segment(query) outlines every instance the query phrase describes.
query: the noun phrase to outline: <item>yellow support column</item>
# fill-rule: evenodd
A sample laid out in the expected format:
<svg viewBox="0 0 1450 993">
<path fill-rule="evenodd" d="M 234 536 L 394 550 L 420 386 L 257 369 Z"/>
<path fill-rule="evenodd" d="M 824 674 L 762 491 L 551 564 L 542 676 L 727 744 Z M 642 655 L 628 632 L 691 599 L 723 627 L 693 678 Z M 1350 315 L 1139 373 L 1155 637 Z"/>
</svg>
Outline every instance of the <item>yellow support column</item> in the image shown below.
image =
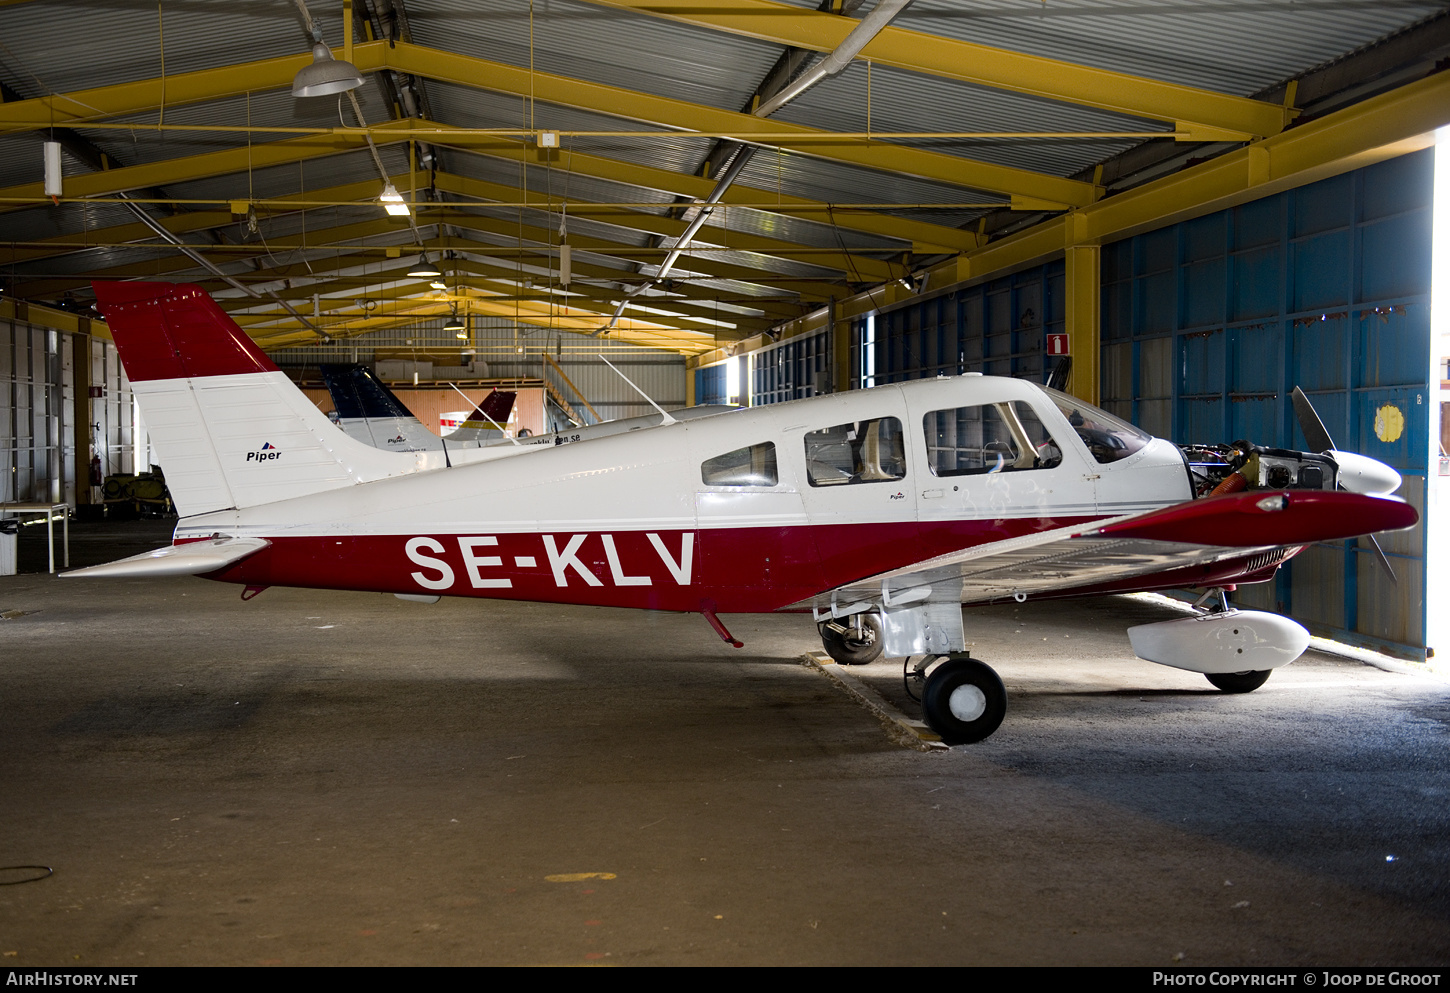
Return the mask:
<svg viewBox="0 0 1450 993">
<path fill-rule="evenodd" d="M 1065 249 L 1066 268 L 1065 277 L 1066 298 L 1065 321 L 1072 363 L 1068 389 L 1074 396 L 1096 405 L 1100 398 L 1101 309 L 1100 302 L 1100 247 L 1095 246 L 1070 246 Z"/>
</svg>

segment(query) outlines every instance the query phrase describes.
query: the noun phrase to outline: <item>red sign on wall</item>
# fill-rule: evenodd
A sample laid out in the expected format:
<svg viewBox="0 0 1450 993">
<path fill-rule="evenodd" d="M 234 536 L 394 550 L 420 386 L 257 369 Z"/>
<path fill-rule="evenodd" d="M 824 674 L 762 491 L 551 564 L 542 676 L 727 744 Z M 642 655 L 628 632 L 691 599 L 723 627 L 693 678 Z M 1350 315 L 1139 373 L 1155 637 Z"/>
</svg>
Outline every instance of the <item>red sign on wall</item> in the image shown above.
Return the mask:
<svg viewBox="0 0 1450 993">
<path fill-rule="evenodd" d="M 1065 356 L 1069 354 L 1069 335 L 1065 333 L 1051 333 L 1046 335 L 1047 345 L 1047 355 L 1052 356 Z"/>
</svg>

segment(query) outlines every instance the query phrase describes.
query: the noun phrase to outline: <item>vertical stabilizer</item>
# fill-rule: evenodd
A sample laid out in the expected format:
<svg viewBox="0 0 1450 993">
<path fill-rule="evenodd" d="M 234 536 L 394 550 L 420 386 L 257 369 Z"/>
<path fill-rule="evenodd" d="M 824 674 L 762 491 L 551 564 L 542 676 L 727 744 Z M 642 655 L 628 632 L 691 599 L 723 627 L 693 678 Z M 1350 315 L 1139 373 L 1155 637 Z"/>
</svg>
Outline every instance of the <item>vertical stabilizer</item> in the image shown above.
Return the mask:
<svg viewBox="0 0 1450 993">
<path fill-rule="evenodd" d="M 348 436 L 372 447 L 385 451 L 441 451 L 443 446 L 438 436 L 432 432 L 364 365 L 325 364 L 319 368 L 336 410 L 339 425 Z"/>
<path fill-rule="evenodd" d="M 413 457 L 377 451 L 344 436 L 204 291 L 184 284 L 133 282 L 97 282 L 93 286 L 163 466 L 177 510 L 183 516 L 264 504 L 381 477 L 416 471 L 421 465 Z"/>
</svg>

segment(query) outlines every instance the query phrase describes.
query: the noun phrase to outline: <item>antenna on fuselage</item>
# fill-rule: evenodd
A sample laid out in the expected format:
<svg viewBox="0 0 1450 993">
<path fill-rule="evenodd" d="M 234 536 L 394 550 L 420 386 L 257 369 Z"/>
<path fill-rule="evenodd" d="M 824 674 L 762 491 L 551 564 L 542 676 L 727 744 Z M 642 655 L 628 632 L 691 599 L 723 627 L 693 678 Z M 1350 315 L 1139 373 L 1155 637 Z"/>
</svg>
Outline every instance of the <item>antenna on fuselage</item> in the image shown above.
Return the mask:
<svg viewBox="0 0 1450 993">
<path fill-rule="evenodd" d="M 652 399 L 604 356 L 600 355 L 601 360 L 607 365 L 662 415 L 661 426 L 678 423 L 670 414 L 665 411 Z"/>
</svg>

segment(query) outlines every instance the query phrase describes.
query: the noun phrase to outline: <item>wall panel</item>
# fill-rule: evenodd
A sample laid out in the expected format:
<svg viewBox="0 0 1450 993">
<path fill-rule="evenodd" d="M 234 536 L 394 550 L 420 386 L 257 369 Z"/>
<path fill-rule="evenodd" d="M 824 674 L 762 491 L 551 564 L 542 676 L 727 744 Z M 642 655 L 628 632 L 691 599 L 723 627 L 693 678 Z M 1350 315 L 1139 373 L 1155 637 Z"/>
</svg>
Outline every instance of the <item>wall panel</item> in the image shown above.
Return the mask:
<svg viewBox="0 0 1450 993">
<path fill-rule="evenodd" d="M 1106 345 L 1102 382 L 1103 406 L 1180 443 L 1227 443 L 1241 438 L 1266 447 L 1306 448 L 1288 396 L 1294 385 L 1304 388 L 1337 445 L 1388 462 L 1405 477 L 1400 495 L 1418 507 L 1424 502 L 1429 442 L 1429 274 L 1433 152 L 1424 151 L 1103 247 L 1102 337 Z M 1319 631 L 1411 657 L 1424 658 L 1424 528 L 1380 537 L 1400 579 L 1398 586 L 1382 574 L 1366 541 L 1314 545 L 1285 567 L 1273 582 L 1239 592 L 1238 601 L 1257 606 L 1272 604 Z M 1173 251 L 1179 304 L 1165 326 L 1164 251 Z M 1138 374 L 1125 378 L 1123 349 L 1130 349 Z"/>
</svg>

